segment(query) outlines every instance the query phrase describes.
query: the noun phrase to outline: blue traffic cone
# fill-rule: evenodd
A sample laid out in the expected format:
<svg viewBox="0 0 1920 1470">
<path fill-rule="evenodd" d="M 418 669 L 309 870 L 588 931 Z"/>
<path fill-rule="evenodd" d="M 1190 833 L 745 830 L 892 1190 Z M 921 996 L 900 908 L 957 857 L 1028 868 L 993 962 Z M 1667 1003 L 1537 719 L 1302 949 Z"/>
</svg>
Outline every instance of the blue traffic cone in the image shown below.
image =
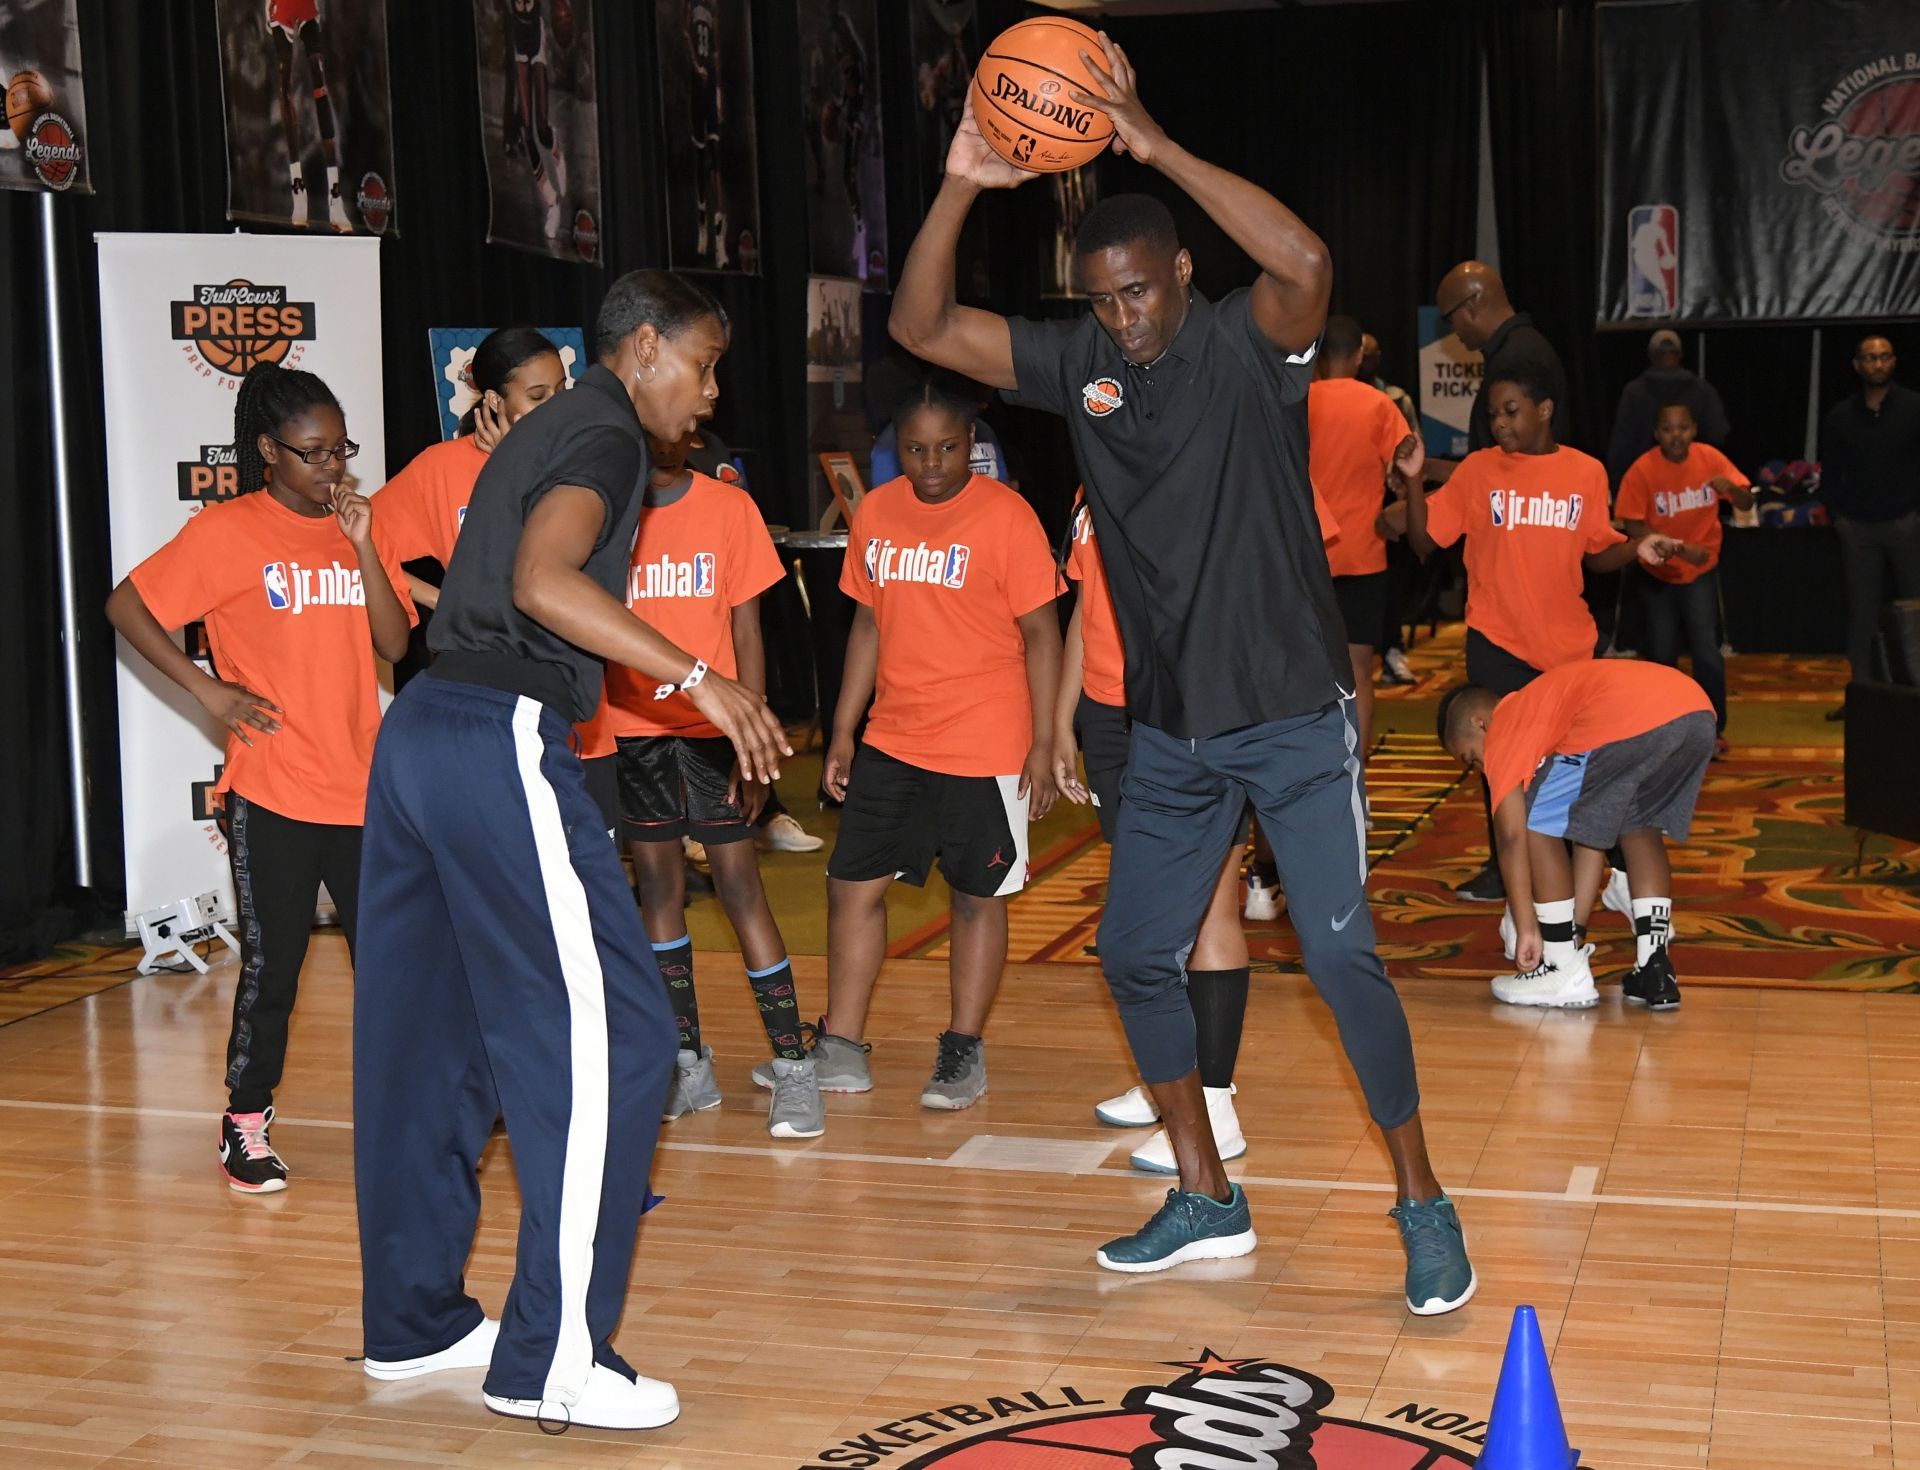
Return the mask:
<svg viewBox="0 0 1920 1470">
<path fill-rule="evenodd" d="M 1482 1452 L 1475 1463 L 1476 1470 L 1573 1470 L 1578 1464 L 1579 1452 L 1570 1448 L 1534 1307 L 1523 1305 L 1516 1309 Z"/>
</svg>

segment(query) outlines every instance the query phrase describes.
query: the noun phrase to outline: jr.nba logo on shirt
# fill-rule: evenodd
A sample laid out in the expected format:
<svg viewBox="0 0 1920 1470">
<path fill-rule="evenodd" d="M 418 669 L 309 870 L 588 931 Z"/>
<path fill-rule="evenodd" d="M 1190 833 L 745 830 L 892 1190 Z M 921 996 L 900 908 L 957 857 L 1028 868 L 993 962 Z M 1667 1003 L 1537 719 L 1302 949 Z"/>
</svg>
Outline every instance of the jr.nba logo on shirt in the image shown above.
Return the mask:
<svg viewBox="0 0 1920 1470">
<path fill-rule="evenodd" d="M 1492 527 L 1512 530 L 1524 527 L 1538 527 L 1562 529 L 1579 527 L 1585 497 L 1578 493 L 1563 497 L 1540 494 L 1529 494 L 1518 490 L 1497 488 L 1489 491 L 1490 515 Z"/>
<path fill-rule="evenodd" d="M 263 566 L 263 584 L 270 609 L 290 612 L 297 616 L 311 607 L 330 606 L 365 606 L 365 594 L 359 570 L 347 567 L 335 560 L 327 566 L 315 568 L 305 567 L 296 562 L 273 562 Z"/>
<path fill-rule="evenodd" d="M 898 546 L 885 538 L 868 539 L 863 555 L 869 578 L 879 588 L 898 581 L 959 589 L 964 587 L 970 563 L 970 546 L 955 543 L 945 548 L 931 547 L 923 541 L 912 546 Z"/>
<path fill-rule="evenodd" d="M 703 551 L 686 560 L 677 560 L 664 552 L 659 558 L 634 565 L 630 570 L 628 604 L 650 599 L 697 597 L 706 598 L 716 595 L 716 554 Z"/>
<path fill-rule="evenodd" d="M 964 585 L 968 565 L 970 558 L 970 548 L 963 545 L 954 545 L 949 548 L 946 559 L 943 584 L 948 587 L 958 588 Z"/>
<path fill-rule="evenodd" d="M 1659 517 L 1676 516 L 1686 512 L 1716 507 L 1719 493 L 1710 485 L 1698 487 L 1689 487 L 1674 491 L 1662 491 L 1655 494 L 1653 503 L 1654 513 Z"/>
<path fill-rule="evenodd" d="M 1661 318 L 1674 316 L 1678 305 L 1678 262 L 1679 228 L 1677 210 L 1669 204 L 1639 205 L 1629 210 L 1627 265 L 1628 280 L 1627 314 L 1632 317 Z"/>
</svg>

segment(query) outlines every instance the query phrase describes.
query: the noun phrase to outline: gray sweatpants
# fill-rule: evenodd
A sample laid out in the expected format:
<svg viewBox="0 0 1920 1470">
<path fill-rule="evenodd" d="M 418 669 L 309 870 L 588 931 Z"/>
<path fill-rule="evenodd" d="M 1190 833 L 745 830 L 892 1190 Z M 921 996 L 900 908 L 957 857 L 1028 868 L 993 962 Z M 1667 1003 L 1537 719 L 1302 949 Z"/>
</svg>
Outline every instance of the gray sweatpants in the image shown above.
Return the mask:
<svg viewBox="0 0 1920 1470">
<path fill-rule="evenodd" d="M 1342 701 L 1314 713 L 1193 741 L 1135 722 L 1113 850 L 1106 909 L 1098 939 L 1101 960 L 1143 1081 L 1159 1084 L 1180 1078 L 1197 1066 L 1193 1015 L 1184 992 L 1185 962 L 1245 804 L 1251 803 L 1272 845 L 1308 976 L 1329 1006 L 1376 1123 L 1388 1130 L 1407 1122 L 1418 1109 L 1418 1088 L 1410 1035 L 1403 1009 L 1375 949 L 1375 934 L 1366 898 L 1365 821 L 1357 738 Z"/>
</svg>

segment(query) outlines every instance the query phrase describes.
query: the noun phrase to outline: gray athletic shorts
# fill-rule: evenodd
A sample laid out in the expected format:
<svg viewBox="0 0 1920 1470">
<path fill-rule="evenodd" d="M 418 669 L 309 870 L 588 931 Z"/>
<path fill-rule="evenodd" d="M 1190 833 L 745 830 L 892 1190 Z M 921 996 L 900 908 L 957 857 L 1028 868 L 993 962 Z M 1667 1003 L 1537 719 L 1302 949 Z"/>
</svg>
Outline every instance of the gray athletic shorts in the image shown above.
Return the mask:
<svg viewBox="0 0 1920 1470">
<path fill-rule="evenodd" d="M 1527 826 L 1532 831 L 1603 850 L 1614 846 L 1623 833 L 1656 827 L 1678 842 L 1688 838 L 1697 796 L 1714 747 L 1715 723 L 1712 713 L 1698 710 L 1636 736 L 1575 755 L 1552 755 L 1542 762 L 1527 792 Z"/>
</svg>

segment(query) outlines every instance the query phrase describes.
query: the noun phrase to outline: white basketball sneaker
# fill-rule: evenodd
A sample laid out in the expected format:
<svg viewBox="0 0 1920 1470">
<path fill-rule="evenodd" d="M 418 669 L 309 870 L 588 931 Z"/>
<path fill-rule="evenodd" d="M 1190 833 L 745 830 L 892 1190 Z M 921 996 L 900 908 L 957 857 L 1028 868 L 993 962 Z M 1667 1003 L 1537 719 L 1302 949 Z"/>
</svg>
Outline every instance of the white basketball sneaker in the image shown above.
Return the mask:
<svg viewBox="0 0 1920 1470">
<path fill-rule="evenodd" d="M 1224 1162 L 1239 1158 L 1247 1152 L 1247 1145 L 1232 1101 L 1237 1089 L 1231 1085 L 1225 1088 L 1204 1088 L 1210 1124 L 1220 1158 Z M 1167 1130 L 1156 1131 L 1146 1144 L 1130 1156 L 1130 1164 L 1134 1169 L 1149 1173 L 1173 1175 L 1179 1173 Z"/>
<path fill-rule="evenodd" d="M 1493 979 L 1492 990 L 1495 998 L 1507 1004 L 1564 1009 L 1585 1009 L 1597 1005 L 1598 995 L 1589 961 L 1594 946 L 1587 945 L 1576 950 L 1573 961 L 1563 968 L 1545 960 L 1532 971 Z"/>
<path fill-rule="evenodd" d="M 1159 1114 L 1146 1086 L 1136 1086 L 1120 1096 L 1108 1099 L 1096 1105 L 1094 1111 L 1098 1120 L 1109 1126 L 1130 1128 L 1148 1126 L 1159 1121 Z"/>
</svg>

